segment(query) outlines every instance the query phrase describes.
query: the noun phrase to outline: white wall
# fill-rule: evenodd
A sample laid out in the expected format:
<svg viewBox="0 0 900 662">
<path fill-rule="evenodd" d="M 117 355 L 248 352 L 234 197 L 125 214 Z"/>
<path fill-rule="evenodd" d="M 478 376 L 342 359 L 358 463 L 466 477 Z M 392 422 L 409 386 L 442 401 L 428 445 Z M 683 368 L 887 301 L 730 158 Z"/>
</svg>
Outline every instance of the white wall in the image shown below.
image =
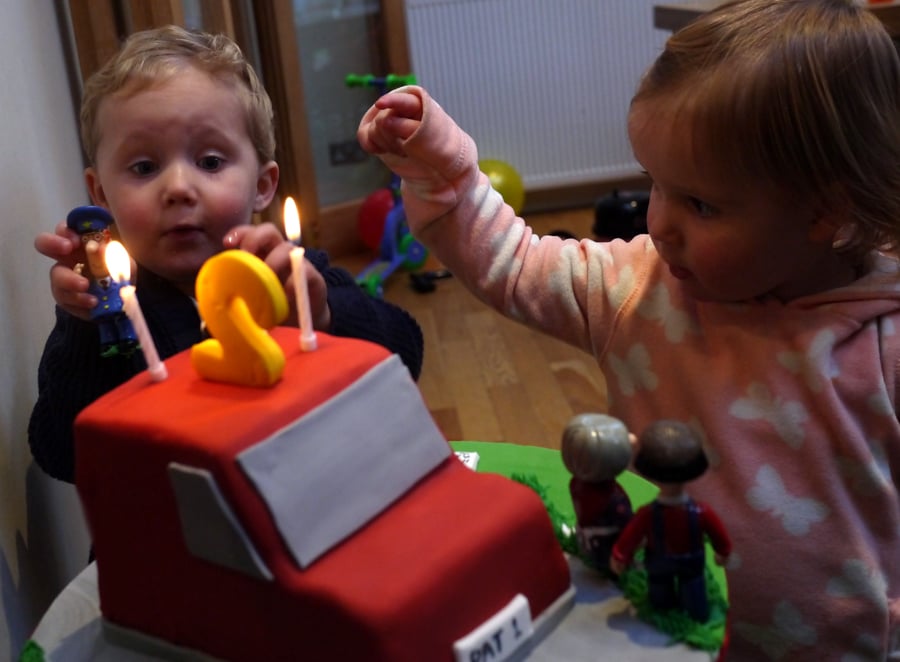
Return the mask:
<svg viewBox="0 0 900 662">
<path fill-rule="evenodd" d="M 54 1 L 0 0 L 0 161 L 0 267 L 2 274 L 0 281 L 0 425 L 0 659 L 17 660 L 19 651 L 53 596 L 85 565 L 89 544 L 73 488 L 48 478 L 33 464 L 26 438 L 27 421 L 36 395 L 36 374 L 43 343 L 52 325 L 53 302 L 49 292 L 48 273 L 51 263 L 32 248 L 36 233 L 54 228 L 71 207 L 87 202 L 81 175 L 82 165 L 75 118 Z"/>
<path fill-rule="evenodd" d="M 641 168 L 634 158 L 626 132 L 628 105 L 642 74 L 660 52 L 670 33 L 653 27 L 653 0 L 406 0 L 405 7 L 412 69 L 418 80 L 476 141 L 480 159 L 499 159 L 515 168 L 528 191 L 589 184 L 639 176 Z"/>
</svg>

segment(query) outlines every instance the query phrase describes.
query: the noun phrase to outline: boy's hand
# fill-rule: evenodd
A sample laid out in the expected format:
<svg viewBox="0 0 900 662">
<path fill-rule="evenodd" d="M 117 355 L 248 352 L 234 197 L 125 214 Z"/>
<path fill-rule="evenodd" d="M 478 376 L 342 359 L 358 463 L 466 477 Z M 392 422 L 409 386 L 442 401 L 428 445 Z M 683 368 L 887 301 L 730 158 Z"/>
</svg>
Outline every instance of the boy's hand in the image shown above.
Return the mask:
<svg viewBox="0 0 900 662">
<path fill-rule="evenodd" d="M 42 232 L 35 238 L 34 245 L 37 251 L 55 262 L 50 271 L 50 282 L 52 295 L 57 304 L 70 314 L 85 320 L 90 319 L 90 312 L 98 303 L 96 297 L 87 293 L 90 282 L 87 278 L 76 271 L 76 266 L 86 262 L 86 256 L 79 235 L 67 227 L 64 221 L 58 224 L 54 233 Z"/>
<path fill-rule="evenodd" d="M 422 120 L 423 108 L 421 98 L 413 93 L 401 89 L 379 97 L 362 119 L 358 131 L 358 139 L 361 146 L 367 151 L 374 154 L 383 154 L 388 153 L 400 156 L 406 156 L 403 144 L 418 128 Z"/>
<path fill-rule="evenodd" d="M 290 260 L 290 252 L 294 245 L 283 237 L 280 231 L 274 224 L 266 222 L 255 226 L 247 225 L 235 227 L 227 234 L 223 241 L 225 248 L 246 250 L 260 258 L 273 270 L 284 286 L 290 309 L 288 323 L 293 326 L 299 326 L 295 292 Z M 313 325 L 316 330 L 328 331 L 331 324 L 331 315 L 327 300 L 327 286 L 321 274 L 308 260 L 304 260 L 304 265 Z"/>
</svg>

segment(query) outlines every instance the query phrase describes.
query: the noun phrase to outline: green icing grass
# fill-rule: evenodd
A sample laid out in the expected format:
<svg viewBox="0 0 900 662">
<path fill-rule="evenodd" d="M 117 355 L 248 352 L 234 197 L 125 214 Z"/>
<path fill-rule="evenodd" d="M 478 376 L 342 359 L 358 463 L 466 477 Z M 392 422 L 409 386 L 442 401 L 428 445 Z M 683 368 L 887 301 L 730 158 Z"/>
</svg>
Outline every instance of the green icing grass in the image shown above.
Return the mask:
<svg viewBox="0 0 900 662">
<path fill-rule="evenodd" d="M 680 610 L 676 609 L 661 611 L 654 609 L 648 602 L 647 577 L 639 562 L 643 559 L 643 551 L 639 549 L 635 559 L 636 563 L 626 570 L 619 579 L 619 585 L 625 596 L 635 608 L 639 617 L 669 635 L 675 640 L 685 643 L 704 651 L 716 651 L 721 647 L 725 633 L 727 610 L 727 602 L 719 585 L 708 565 L 705 571 L 705 581 L 710 609 L 710 615 L 707 622 L 699 623 Z"/>
<path fill-rule="evenodd" d="M 636 555 L 636 563 L 623 573 L 618 582 L 623 593 L 636 609 L 638 617 L 670 636 L 676 642 L 681 642 L 705 651 L 717 651 L 724 641 L 727 610 L 727 602 L 719 582 L 708 564 L 705 571 L 707 592 L 710 608 L 710 616 L 707 622 L 699 623 L 680 610 L 658 611 L 649 604 L 646 575 L 640 564 L 644 554 L 641 549 Z M 534 490 L 542 500 L 546 508 L 558 540 L 564 552 L 577 557 L 585 564 L 592 567 L 591 561 L 582 554 L 574 530 L 574 521 L 566 517 L 548 496 L 548 491 L 536 476 L 529 474 L 511 473 L 509 478 Z"/>
<path fill-rule="evenodd" d="M 44 662 L 45 658 L 44 652 L 40 645 L 33 640 L 29 640 L 23 648 L 19 656 L 18 662 Z"/>
<path fill-rule="evenodd" d="M 575 535 L 574 523 L 567 518 L 548 496 L 548 491 L 536 476 L 529 474 L 512 473 L 509 478 L 534 490 L 542 500 L 550 518 L 556 536 L 564 552 L 580 558 L 587 564 L 587 560 L 582 554 Z"/>
</svg>

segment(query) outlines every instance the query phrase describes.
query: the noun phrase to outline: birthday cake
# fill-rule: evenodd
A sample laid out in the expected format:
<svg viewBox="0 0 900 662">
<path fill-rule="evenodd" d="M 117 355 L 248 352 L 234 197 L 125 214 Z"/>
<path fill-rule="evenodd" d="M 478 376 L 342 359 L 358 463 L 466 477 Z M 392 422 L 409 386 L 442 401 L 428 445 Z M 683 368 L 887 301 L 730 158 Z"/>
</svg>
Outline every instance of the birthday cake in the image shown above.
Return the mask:
<svg viewBox="0 0 900 662">
<path fill-rule="evenodd" d="M 286 356 L 282 375 L 272 387 L 262 388 L 210 381 L 196 374 L 188 351 L 166 361 L 169 377 L 156 383 L 143 373 L 95 402 L 76 419 L 76 483 L 92 536 L 105 634 L 119 644 L 165 656 L 198 653 L 220 659 L 458 660 L 501 659 L 526 648 L 552 629 L 574 600 L 569 568 L 541 499 L 530 489 L 503 476 L 473 472 L 459 461 L 432 421 L 409 374 L 397 357 L 369 342 L 318 335 L 318 350 L 300 352 L 297 329 L 276 328 L 270 332 Z"/>
</svg>

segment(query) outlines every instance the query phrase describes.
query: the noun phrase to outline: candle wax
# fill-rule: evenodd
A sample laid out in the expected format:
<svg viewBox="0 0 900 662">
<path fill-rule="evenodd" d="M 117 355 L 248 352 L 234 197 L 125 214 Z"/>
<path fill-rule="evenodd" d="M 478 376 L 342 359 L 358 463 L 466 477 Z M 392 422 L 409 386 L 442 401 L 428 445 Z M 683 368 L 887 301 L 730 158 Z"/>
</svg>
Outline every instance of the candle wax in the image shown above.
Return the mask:
<svg viewBox="0 0 900 662">
<path fill-rule="evenodd" d="M 308 291 L 308 286 L 304 268 L 305 248 L 296 246 L 290 253 L 295 290 L 295 297 L 298 313 L 300 328 L 300 346 L 303 351 L 311 351 L 317 348 L 317 339 L 313 327 Z"/>
<path fill-rule="evenodd" d="M 161 381 L 167 378 L 168 374 L 165 365 L 161 362 L 138 302 L 134 285 L 127 284 L 120 287 L 120 294 L 125 312 L 131 321 L 141 346 L 147 365 L 147 369 L 154 381 Z"/>
</svg>

